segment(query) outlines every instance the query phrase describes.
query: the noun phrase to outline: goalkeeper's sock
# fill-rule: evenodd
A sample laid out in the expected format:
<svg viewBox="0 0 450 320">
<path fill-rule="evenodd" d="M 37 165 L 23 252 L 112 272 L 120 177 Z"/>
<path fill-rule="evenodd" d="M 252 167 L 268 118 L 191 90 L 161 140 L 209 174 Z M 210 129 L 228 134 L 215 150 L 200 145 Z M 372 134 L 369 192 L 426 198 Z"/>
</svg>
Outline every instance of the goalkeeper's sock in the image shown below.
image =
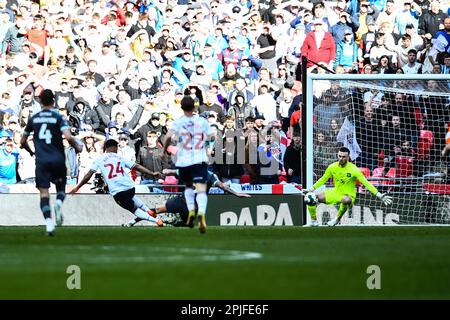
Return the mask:
<svg viewBox="0 0 450 320">
<path fill-rule="evenodd" d="M 143 211 L 147 211 L 149 210 L 148 206 L 145 205 L 143 201 L 136 196 L 135 195 L 132 199 L 136 207 L 142 209 Z"/>
<path fill-rule="evenodd" d="M 347 205 L 345 205 L 341 203 L 339 207 L 339 209 L 337 215 L 337 220 L 340 221 L 342 217 L 345 213 L 347 210 L 349 206 Z"/>
<path fill-rule="evenodd" d="M 316 210 L 317 206 L 315 205 L 313 206 L 308 206 L 308 210 L 311 218 L 313 220 L 317 220 L 316 214 Z"/>
<path fill-rule="evenodd" d="M 134 213 L 137 217 L 143 220 L 145 220 L 156 223 L 159 220 L 151 216 L 146 212 L 139 208 L 137 208 Z"/>
<path fill-rule="evenodd" d="M 194 189 L 190 188 L 186 188 L 184 192 L 184 194 L 186 202 L 187 207 L 189 211 L 190 212 L 194 211 L 195 213 L 195 194 Z"/>
</svg>

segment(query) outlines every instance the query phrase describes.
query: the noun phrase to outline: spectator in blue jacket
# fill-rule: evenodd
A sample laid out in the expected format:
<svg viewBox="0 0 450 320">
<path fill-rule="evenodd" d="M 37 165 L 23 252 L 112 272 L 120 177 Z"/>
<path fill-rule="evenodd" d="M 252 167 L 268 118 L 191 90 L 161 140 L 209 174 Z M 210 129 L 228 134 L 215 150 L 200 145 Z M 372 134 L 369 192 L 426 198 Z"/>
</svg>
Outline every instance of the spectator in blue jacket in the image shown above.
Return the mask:
<svg viewBox="0 0 450 320">
<path fill-rule="evenodd" d="M 262 66 L 262 61 L 259 59 L 252 56 L 243 56 L 241 60 L 241 62 L 237 70 L 237 71 L 240 75 L 242 77 L 247 80 L 248 83 L 252 83 L 253 81 L 258 79 L 258 72 Z"/>
<path fill-rule="evenodd" d="M 395 27 L 399 34 L 406 34 L 406 25 L 412 24 L 416 30 L 418 29 L 419 19 L 421 12 L 421 8 L 414 3 L 413 4 L 413 0 L 405 0 L 403 6 L 403 10 L 398 13 L 396 17 L 395 23 Z"/>
<path fill-rule="evenodd" d="M 0 149 L 0 184 L 14 184 L 17 182 L 16 178 L 17 158 L 17 154 L 13 153 L 14 148 L 14 144 L 12 138 L 6 138 L 4 145 Z"/>
<path fill-rule="evenodd" d="M 338 65 L 342 65 L 345 68 L 347 72 L 357 66 L 358 61 L 361 57 L 360 49 L 359 49 L 357 44 L 354 38 L 353 33 L 351 29 L 347 29 L 344 33 L 344 39 L 337 44 L 337 50 L 334 68 Z"/>
<path fill-rule="evenodd" d="M 332 26 L 331 29 L 331 33 L 336 44 L 337 45 L 344 39 L 344 35 L 347 30 L 350 29 L 356 32 L 359 26 L 359 25 L 358 21 L 353 21 L 354 17 L 345 12 L 341 12 L 339 18 L 339 22 Z"/>
</svg>

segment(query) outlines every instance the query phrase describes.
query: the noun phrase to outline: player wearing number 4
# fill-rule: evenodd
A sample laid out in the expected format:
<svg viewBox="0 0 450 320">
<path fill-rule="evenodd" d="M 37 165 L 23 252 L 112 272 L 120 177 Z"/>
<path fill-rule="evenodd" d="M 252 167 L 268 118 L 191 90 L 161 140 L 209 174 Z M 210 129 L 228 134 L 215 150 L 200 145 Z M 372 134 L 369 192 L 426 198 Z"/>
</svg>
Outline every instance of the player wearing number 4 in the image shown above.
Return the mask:
<svg viewBox="0 0 450 320">
<path fill-rule="evenodd" d="M 187 221 L 187 225 L 192 228 L 194 226 L 195 214 L 195 202 L 197 202 L 199 227 L 200 233 L 206 233 L 206 228 L 205 215 L 207 207 L 207 183 L 208 175 L 207 168 L 209 159 L 207 154 L 205 142 L 213 134 L 213 130 L 205 118 L 194 116 L 195 101 L 190 97 L 186 96 L 181 100 L 181 107 L 184 112 L 184 116 L 172 123 L 171 129 L 167 133 L 162 156 L 165 155 L 174 135 L 178 137 L 178 150 L 176 155 L 175 164 L 179 171 L 179 176 L 186 186 L 184 194 L 189 212 Z"/>
<path fill-rule="evenodd" d="M 90 170 L 69 194 L 74 194 L 85 184 L 89 181 L 93 174 L 99 169 L 108 187 L 109 191 L 118 205 L 134 214 L 138 218 L 156 223 L 158 226 L 163 227 L 163 222 L 156 218 L 156 214 L 147 207 L 135 194 L 135 189 L 134 184 L 130 177 L 125 172 L 125 168 L 131 169 L 135 168 L 139 172 L 149 175 L 159 175 L 140 165 L 117 154 L 118 144 L 117 140 L 109 139 L 104 144 L 105 153 L 96 159 L 93 163 Z"/>
<path fill-rule="evenodd" d="M 55 96 L 51 90 L 46 89 L 41 92 L 40 99 L 42 106 L 42 110 L 33 116 L 29 121 L 25 129 L 20 142 L 22 147 L 26 149 L 31 155 L 36 155 L 35 159 L 36 165 L 35 174 L 36 186 L 40 192 L 40 206 L 46 222 L 46 234 L 53 237 L 55 233 L 55 226 L 51 217 L 51 211 L 49 195 L 50 182 L 55 184 L 57 192 L 55 207 L 56 222 L 59 227 L 62 223 L 62 215 L 61 210 L 62 204 L 65 198 L 66 174 L 65 151 L 63 144 L 63 137 L 72 145 L 77 152 L 82 152 L 82 145 L 76 141 L 70 132 L 68 122 L 54 109 Z M 34 131 L 33 140 L 35 153 L 30 147 L 27 141 L 28 136 Z"/>
<path fill-rule="evenodd" d="M 349 206 L 353 205 L 356 199 L 356 181 L 361 182 L 367 189 L 370 192 L 382 201 L 386 205 L 392 204 L 392 197 L 381 193 L 370 183 L 356 166 L 349 162 L 349 158 L 350 150 L 345 147 L 340 147 L 338 154 L 338 161 L 328 166 L 323 176 L 309 189 L 303 190 L 304 194 L 312 192 L 327 182 L 331 176 L 335 184 L 335 188 L 322 191 L 315 191 L 318 202 L 328 204 L 340 204 L 337 216 L 338 217 L 328 222 L 328 226 L 335 226 L 339 223 L 343 215 L 347 210 Z M 318 222 L 316 218 L 316 205 L 309 205 L 308 209 L 312 220 L 310 226 L 319 226 Z"/>
</svg>

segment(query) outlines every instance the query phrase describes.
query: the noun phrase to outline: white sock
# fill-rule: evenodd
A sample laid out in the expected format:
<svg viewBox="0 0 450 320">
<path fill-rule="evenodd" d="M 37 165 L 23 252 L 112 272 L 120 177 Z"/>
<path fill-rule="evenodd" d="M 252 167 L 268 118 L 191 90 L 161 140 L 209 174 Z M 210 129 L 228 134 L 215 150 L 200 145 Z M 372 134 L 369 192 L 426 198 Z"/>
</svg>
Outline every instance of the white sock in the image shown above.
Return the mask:
<svg viewBox="0 0 450 320">
<path fill-rule="evenodd" d="M 47 218 L 45 219 L 46 223 L 46 230 L 47 232 L 51 232 L 54 231 L 55 227 L 53 220 L 51 218 Z"/>
<path fill-rule="evenodd" d="M 138 207 L 134 213 L 137 217 L 141 218 L 141 219 L 153 222 L 157 223 L 156 222 L 159 220 L 151 216 L 146 212 L 139 208 Z"/>
<path fill-rule="evenodd" d="M 137 223 L 137 221 L 136 223 L 136 218 L 131 220 L 126 224 L 131 225 L 129 224 L 134 225 Z"/>
<path fill-rule="evenodd" d="M 194 189 L 190 188 L 186 188 L 184 192 L 184 194 L 186 201 L 187 207 L 189 211 L 195 211 L 195 194 Z"/>
<path fill-rule="evenodd" d="M 198 208 L 198 212 L 202 214 L 206 214 L 207 204 L 208 200 L 206 192 L 199 192 L 198 194 L 197 192 L 196 199 Z"/>
<path fill-rule="evenodd" d="M 144 204 L 143 201 L 136 196 L 134 196 L 132 200 L 133 200 L 133 201 L 136 206 L 137 207 L 145 211 L 149 211 L 150 210 L 149 207 Z"/>
</svg>

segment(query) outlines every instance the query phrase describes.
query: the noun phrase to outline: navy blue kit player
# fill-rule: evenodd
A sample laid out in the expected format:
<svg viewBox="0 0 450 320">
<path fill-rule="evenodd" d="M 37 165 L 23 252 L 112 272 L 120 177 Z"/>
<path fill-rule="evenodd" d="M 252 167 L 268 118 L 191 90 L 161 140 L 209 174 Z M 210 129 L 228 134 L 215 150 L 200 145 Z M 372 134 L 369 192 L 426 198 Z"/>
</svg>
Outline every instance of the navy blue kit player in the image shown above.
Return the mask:
<svg viewBox="0 0 450 320">
<path fill-rule="evenodd" d="M 55 98 L 54 93 L 47 89 L 42 91 L 40 98 L 42 110 L 34 115 L 29 121 L 24 131 L 21 141 L 21 146 L 31 154 L 35 156 L 36 167 L 35 171 L 36 185 L 40 192 L 40 207 L 45 219 L 47 235 L 54 236 L 55 232 L 55 225 L 51 217 L 50 197 L 49 194 L 50 183 L 54 183 L 57 191 L 56 201 L 54 206 L 57 226 L 62 225 L 63 219 L 61 210 L 63 202 L 65 198 L 66 176 L 66 162 L 63 141 L 63 136 L 77 152 L 82 152 L 82 147 L 71 134 L 69 125 L 62 115 L 54 109 Z M 33 136 L 34 152 L 28 143 L 28 138 L 33 132 Z"/>
</svg>

